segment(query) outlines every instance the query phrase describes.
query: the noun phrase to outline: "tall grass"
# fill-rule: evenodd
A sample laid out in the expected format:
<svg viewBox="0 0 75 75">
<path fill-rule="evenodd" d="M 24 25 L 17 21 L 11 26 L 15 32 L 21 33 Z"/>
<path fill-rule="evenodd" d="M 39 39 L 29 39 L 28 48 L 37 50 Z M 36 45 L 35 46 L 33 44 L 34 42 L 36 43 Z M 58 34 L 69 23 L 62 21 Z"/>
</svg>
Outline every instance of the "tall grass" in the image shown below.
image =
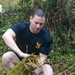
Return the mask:
<svg viewBox="0 0 75 75">
<path fill-rule="evenodd" d="M 20 0 L 0 0 L 0 4 L 2 4 L 4 10 L 7 10 L 7 8 L 12 7 L 18 6 L 17 5 L 19 1 Z"/>
</svg>

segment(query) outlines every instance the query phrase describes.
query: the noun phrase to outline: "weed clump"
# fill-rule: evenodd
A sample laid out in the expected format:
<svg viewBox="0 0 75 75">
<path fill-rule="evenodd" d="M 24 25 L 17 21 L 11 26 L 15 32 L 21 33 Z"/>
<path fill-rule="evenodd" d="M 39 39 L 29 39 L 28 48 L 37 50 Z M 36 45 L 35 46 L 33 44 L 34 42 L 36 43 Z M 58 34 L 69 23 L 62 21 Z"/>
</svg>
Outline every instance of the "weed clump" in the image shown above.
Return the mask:
<svg viewBox="0 0 75 75">
<path fill-rule="evenodd" d="M 8 75 L 31 75 L 33 70 L 36 68 L 40 68 L 38 67 L 42 66 L 42 64 L 38 56 L 34 55 L 32 55 L 30 56 L 26 58 L 25 58 L 17 64 L 15 64 L 17 65 L 6 74 Z"/>
</svg>

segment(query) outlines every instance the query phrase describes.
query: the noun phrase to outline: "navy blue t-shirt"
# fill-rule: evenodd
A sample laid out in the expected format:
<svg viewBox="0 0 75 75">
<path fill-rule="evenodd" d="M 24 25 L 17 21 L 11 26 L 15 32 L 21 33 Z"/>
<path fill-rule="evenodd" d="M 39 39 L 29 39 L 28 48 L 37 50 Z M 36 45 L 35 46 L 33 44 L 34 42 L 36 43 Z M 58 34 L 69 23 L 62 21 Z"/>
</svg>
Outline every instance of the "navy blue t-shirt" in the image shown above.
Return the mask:
<svg viewBox="0 0 75 75">
<path fill-rule="evenodd" d="M 29 25 L 30 27 L 30 22 L 22 22 L 24 23 L 19 23 L 12 26 L 11 29 L 15 32 L 16 36 L 16 43 L 20 49 L 21 51 L 26 53 L 27 51 L 28 54 L 32 54 L 33 53 L 37 55 L 40 53 L 47 55 L 49 54 L 50 50 L 50 46 L 52 42 L 50 41 L 52 41 L 50 35 L 50 34 L 46 29 L 42 28 L 42 29 L 38 34 L 34 34 L 30 32 Z M 27 50 L 26 51 L 26 49 L 27 49 Z"/>
</svg>

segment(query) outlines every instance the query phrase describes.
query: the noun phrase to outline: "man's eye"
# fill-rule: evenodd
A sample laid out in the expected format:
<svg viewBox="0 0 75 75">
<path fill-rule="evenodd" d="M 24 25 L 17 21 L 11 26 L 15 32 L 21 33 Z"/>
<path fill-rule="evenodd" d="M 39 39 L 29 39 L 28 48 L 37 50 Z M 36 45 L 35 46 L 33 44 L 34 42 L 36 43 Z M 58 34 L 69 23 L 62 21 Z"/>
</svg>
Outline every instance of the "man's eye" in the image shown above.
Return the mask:
<svg viewBox="0 0 75 75">
<path fill-rule="evenodd" d="M 43 23 L 34 22 L 36 23 L 34 24 L 38 24 L 43 25 Z"/>
<path fill-rule="evenodd" d="M 35 22 L 35 24 L 38 24 L 38 22 Z"/>
<path fill-rule="evenodd" d="M 43 25 L 43 23 L 40 23 L 40 25 Z"/>
</svg>

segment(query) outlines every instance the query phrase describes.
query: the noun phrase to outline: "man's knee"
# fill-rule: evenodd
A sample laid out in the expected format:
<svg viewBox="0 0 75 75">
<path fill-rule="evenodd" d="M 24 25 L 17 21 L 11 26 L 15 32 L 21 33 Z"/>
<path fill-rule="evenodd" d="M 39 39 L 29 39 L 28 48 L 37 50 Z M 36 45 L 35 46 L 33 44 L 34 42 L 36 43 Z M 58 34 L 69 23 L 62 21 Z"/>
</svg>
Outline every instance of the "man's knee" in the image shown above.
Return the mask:
<svg viewBox="0 0 75 75">
<path fill-rule="evenodd" d="M 43 70 L 46 72 L 50 73 L 50 75 L 53 75 L 53 70 L 51 66 L 49 65 L 51 64 L 44 64 L 43 66 Z"/>
<path fill-rule="evenodd" d="M 11 59 L 12 60 L 11 56 L 12 58 L 13 56 L 12 57 L 12 52 L 10 51 L 5 53 L 4 53 L 2 57 L 2 62 L 5 63 L 9 63 Z"/>
<path fill-rule="evenodd" d="M 53 75 L 53 71 L 51 66 L 49 64 L 45 64 L 40 68 L 35 70 L 35 74 L 38 75 Z"/>
<path fill-rule="evenodd" d="M 5 52 L 2 56 L 2 61 L 5 61 L 7 57 Z"/>
<path fill-rule="evenodd" d="M 2 63 L 5 64 L 7 63 L 8 59 L 7 53 L 4 53 L 2 57 Z"/>
<path fill-rule="evenodd" d="M 19 59 L 15 53 L 11 51 L 4 53 L 2 57 L 2 63 L 5 64 L 9 64 L 10 62 L 15 63 L 19 62 Z"/>
<path fill-rule="evenodd" d="M 51 64 L 44 64 L 44 67 L 52 69 L 53 68 L 49 65 Z"/>
</svg>

